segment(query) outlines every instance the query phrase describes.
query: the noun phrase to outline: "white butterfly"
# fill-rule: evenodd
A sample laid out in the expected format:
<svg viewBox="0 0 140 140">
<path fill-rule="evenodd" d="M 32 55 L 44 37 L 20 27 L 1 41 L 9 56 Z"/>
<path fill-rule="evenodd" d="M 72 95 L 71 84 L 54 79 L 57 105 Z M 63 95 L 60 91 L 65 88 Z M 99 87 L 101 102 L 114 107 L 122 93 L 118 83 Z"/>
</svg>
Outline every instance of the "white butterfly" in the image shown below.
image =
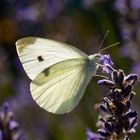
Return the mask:
<svg viewBox="0 0 140 140">
<path fill-rule="evenodd" d="M 69 112 L 78 104 L 84 93 L 88 84 L 97 70 L 98 66 L 98 62 L 101 56 L 100 54 L 94 54 L 89 56 L 85 54 L 85 53 L 74 47 L 61 42 L 56 41 L 52 40 L 35 37 L 28 37 L 21 39 L 16 42 L 17 51 L 21 62 L 27 74 L 32 81 L 30 85 L 30 88 L 33 99 L 43 108 L 48 111 L 57 114 L 61 114 Z"/>
</svg>

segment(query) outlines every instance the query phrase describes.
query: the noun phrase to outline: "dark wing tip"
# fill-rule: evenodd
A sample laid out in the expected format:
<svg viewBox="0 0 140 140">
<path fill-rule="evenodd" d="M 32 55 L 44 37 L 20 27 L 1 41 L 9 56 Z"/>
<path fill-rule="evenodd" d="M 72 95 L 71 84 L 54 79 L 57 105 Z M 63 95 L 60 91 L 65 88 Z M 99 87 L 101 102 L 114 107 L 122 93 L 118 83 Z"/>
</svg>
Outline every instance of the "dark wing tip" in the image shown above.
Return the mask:
<svg viewBox="0 0 140 140">
<path fill-rule="evenodd" d="M 36 42 L 37 38 L 38 37 L 24 37 L 26 38 L 22 38 L 18 40 L 17 40 L 15 44 L 17 45 L 15 46 L 21 46 L 21 47 L 27 44 L 34 44 Z"/>
</svg>

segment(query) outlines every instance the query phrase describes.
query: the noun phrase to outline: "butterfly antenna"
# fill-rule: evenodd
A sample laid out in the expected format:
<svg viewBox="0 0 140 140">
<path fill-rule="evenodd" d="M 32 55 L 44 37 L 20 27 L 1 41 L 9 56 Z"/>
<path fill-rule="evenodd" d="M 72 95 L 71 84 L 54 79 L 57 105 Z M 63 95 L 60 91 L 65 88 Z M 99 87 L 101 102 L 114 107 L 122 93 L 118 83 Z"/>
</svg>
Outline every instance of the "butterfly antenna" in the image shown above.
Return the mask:
<svg viewBox="0 0 140 140">
<path fill-rule="evenodd" d="M 103 44 L 105 39 L 107 36 L 109 32 L 109 30 L 107 30 L 107 31 L 103 38 L 99 47 L 99 51 L 100 50 Z"/>
<path fill-rule="evenodd" d="M 113 44 L 106 47 L 100 51 L 99 50 L 99 54 L 105 50 L 116 45 L 120 44 L 120 42 L 117 42 Z"/>
</svg>

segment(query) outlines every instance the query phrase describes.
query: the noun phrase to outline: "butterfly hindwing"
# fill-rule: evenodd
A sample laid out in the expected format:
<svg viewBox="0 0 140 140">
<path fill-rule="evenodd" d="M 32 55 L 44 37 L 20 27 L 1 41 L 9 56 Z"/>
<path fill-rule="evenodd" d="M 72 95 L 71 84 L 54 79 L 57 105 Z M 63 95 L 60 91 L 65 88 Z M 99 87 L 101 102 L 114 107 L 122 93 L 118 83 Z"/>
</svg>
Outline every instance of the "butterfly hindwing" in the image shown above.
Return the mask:
<svg viewBox="0 0 140 140">
<path fill-rule="evenodd" d="M 25 70 L 28 75 L 32 80 L 40 73 L 45 69 L 58 62 L 70 59 L 77 58 L 83 58 L 81 57 L 87 58 L 87 55 L 78 49 L 72 46 L 68 45 L 67 44 L 52 40 L 35 37 L 27 37 L 21 39 L 16 42 L 17 50 L 21 63 L 22 63 Z"/>
<path fill-rule="evenodd" d="M 58 114 L 62 114 L 68 112 L 70 112 L 79 102 L 83 95 L 88 84 L 92 77 L 93 73 L 93 70 L 91 74 L 91 72 L 88 67 L 87 68 L 88 63 L 87 59 L 80 58 L 78 59 L 72 59 L 63 61 L 56 64 L 46 69 L 35 78 L 32 82 L 30 86 L 31 90 L 31 93 L 34 99 L 41 107 L 50 112 Z"/>
</svg>

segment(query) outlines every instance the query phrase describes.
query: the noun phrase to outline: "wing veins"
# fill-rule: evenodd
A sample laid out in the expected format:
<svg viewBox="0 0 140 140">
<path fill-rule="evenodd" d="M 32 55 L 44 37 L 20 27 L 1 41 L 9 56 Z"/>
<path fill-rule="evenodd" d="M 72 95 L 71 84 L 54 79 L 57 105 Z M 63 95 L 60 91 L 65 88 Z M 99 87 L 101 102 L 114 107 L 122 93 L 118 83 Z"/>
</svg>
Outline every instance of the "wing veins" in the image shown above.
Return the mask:
<svg viewBox="0 0 140 140">
<path fill-rule="evenodd" d="M 66 78 L 70 76 L 71 76 L 72 73 L 70 73 L 70 74 L 63 78 L 58 81 L 55 82 L 57 83 L 53 83 L 48 89 L 47 87 L 47 90 L 51 88 L 57 84 L 62 81 Z M 39 97 L 41 97 L 41 95 L 43 95 L 45 92 L 42 94 L 38 97 L 36 99 L 37 101 Z M 74 72 L 73 71 L 73 73 L 74 73 Z M 33 91 L 34 91 L 34 90 L 33 89 Z"/>
<path fill-rule="evenodd" d="M 72 92 L 68 92 L 71 93 L 71 95 L 69 95 L 70 98 L 73 92 L 72 91 L 73 91 L 75 86 L 76 86 L 76 83 L 79 83 L 77 82 L 78 80 L 77 81 L 75 80 L 75 85 L 73 82 L 73 85 L 70 91 Z M 80 71 L 78 75 L 77 74 L 77 79 L 80 79 Z M 67 107 L 70 103 L 70 101 L 68 105 L 67 103 Z M 82 70 L 82 69 L 81 68 L 81 70 Z M 78 84 L 78 86 L 79 86 L 79 85 Z M 66 98 L 66 97 L 65 96 L 65 98 Z M 63 100 L 64 100 L 64 99 L 63 98 Z"/>
<path fill-rule="evenodd" d="M 57 104 L 55 101 L 54 103 L 49 106 L 51 107 L 48 107 L 48 109 L 55 105 L 56 104 Z M 77 85 L 75 84 L 74 83 L 71 89 L 71 91 L 73 91 L 75 86 Z M 47 100 L 44 106 L 42 107 L 45 107 L 47 103 L 48 100 Z M 63 104 L 66 97 L 62 99 L 64 100 L 63 101 L 62 100 Z M 80 79 L 80 76 L 77 76 L 78 79 Z M 68 92 L 71 93 L 73 92 Z M 81 69 L 82 71 L 82 68 Z M 79 74 L 80 74 L 80 73 L 79 72 Z M 76 82 L 75 81 L 75 83 L 76 83 Z M 77 83 L 78 83 L 78 82 L 77 81 Z M 69 97 L 70 97 L 70 96 L 69 95 Z M 49 97 L 49 99 L 50 99 L 50 98 Z"/>
</svg>

